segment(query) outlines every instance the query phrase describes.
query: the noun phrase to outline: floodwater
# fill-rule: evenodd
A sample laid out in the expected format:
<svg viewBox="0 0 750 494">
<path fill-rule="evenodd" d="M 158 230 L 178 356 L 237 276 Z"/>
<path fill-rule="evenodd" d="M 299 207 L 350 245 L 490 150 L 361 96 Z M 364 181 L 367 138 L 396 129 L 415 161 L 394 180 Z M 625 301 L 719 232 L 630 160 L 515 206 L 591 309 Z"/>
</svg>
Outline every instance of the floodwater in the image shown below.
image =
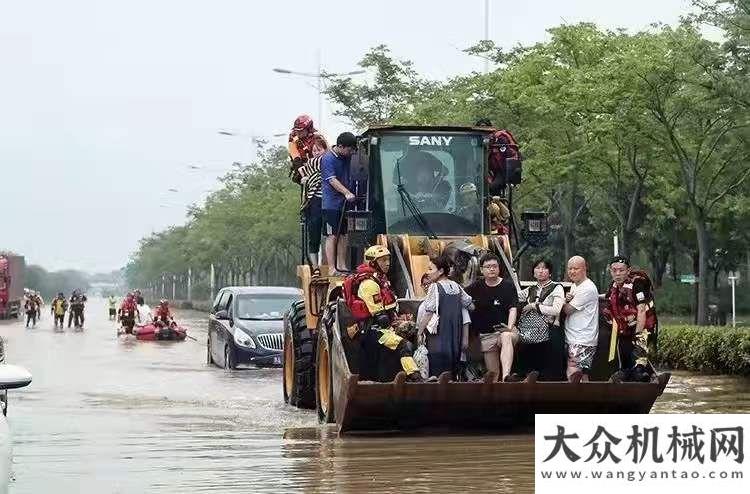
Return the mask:
<svg viewBox="0 0 750 494">
<path fill-rule="evenodd" d="M 283 405 L 280 369 L 226 371 L 206 365 L 206 315 L 188 310 L 178 315 L 198 342 L 125 342 L 115 337 L 115 323 L 107 319 L 104 300 L 93 300 L 88 304 L 86 330 L 54 332 L 48 313 L 34 329 L 24 329 L 22 322 L 0 322 L 0 334 L 5 340 L 6 362 L 28 367 L 35 381 L 27 388 L 10 392 L 8 417 L 14 438 L 12 493 L 66 493 L 339 492 L 490 492 L 533 493 L 533 437 L 527 434 L 503 435 L 406 435 L 338 437 L 330 427 L 318 427 L 315 414 Z M 656 412 L 750 412 L 750 379 L 678 374 L 655 406 Z"/>
</svg>

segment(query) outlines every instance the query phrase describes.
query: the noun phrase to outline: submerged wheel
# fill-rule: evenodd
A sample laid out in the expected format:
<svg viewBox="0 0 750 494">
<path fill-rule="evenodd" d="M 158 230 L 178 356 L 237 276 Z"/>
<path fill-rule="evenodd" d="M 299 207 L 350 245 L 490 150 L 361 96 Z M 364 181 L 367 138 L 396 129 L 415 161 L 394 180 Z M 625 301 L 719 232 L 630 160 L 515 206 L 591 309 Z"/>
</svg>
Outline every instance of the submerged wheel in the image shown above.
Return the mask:
<svg viewBox="0 0 750 494">
<path fill-rule="evenodd" d="M 284 401 L 289 404 L 301 408 L 315 408 L 314 369 L 314 339 L 306 324 L 305 302 L 301 300 L 293 303 L 285 319 L 284 330 L 283 390 Z"/>
<path fill-rule="evenodd" d="M 214 364 L 214 361 L 211 354 L 211 343 L 210 336 L 208 336 L 207 339 L 207 365 L 210 365 Z"/>
<path fill-rule="evenodd" d="M 316 403 L 319 422 L 323 424 L 335 422 L 334 409 L 332 371 L 332 366 L 330 342 L 330 329 L 333 315 L 327 309 L 323 316 L 320 320 L 317 343 L 316 362 Z"/>
<path fill-rule="evenodd" d="M 234 354 L 232 350 L 229 345 L 226 344 L 224 354 L 224 369 L 229 371 L 236 369 L 236 364 Z"/>
</svg>

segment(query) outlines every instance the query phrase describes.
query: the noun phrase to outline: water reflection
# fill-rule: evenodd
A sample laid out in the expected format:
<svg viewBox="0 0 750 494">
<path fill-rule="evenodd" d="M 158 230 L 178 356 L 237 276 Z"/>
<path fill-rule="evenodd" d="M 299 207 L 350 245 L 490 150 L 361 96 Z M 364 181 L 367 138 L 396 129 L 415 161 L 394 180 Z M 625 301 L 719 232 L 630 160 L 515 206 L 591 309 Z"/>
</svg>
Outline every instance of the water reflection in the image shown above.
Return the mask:
<svg viewBox="0 0 750 494">
<path fill-rule="evenodd" d="M 7 362 L 27 366 L 35 376 L 31 387 L 10 393 L 9 421 L 15 436 L 13 493 L 27 493 L 150 492 L 180 493 L 189 492 L 402 492 L 533 492 L 533 436 L 523 433 L 503 435 L 401 434 L 338 437 L 333 427 L 318 427 L 315 414 L 283 405 L 280 369 L 253 369 L 228 372 L 205 364 L 205 315 L 188 311 L 179 314 L 198 342 L 143 342 L 118 340 L 103 301 L 91 301 L 85 332 L 53 332 L 51 319 L 44 319 L 33 331 L 16 322 L 0 324 L 0 334 L 5 338 Z M 654 412 L 750 411 L 750 383 L 747 379 L 677 373 L 654 408 Z"/>
</svg>

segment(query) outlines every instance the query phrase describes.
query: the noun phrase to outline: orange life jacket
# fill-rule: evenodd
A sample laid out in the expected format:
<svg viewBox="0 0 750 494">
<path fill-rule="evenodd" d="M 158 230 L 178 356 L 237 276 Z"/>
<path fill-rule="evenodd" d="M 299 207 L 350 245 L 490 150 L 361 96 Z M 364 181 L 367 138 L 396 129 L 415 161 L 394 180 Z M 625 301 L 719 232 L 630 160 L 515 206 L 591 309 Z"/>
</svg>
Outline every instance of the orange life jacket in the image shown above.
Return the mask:
<svg viewBox="0 0 750 494">
<path fill-rule="evenodd" d="M 120 308 L 121 316 L 126 317 L 135 317 L 136 305 L 134 301 L 130 301 L 124 300 Z"/>
</svg>

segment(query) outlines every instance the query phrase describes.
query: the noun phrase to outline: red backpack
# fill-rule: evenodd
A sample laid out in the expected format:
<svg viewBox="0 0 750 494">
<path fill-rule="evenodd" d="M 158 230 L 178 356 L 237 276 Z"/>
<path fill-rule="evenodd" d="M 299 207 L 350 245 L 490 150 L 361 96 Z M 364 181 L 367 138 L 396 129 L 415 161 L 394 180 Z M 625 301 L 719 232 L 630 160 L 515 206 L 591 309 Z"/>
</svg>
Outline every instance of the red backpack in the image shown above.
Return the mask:
<svg viewBox="0 0 750 494">
<path fill-rule="evenodd" d="M 492 134 L 490 138 L 488 172 L 489 170 L 488 182 L 496 186 L 505 186 L 507 171 L 506 169 L 508 160 L 514 160 L 518 162 L 522 160 L 519 150 L 518 144 L 511 132 L 507 130 L 498 130 Z M 510 182 L 515 183 L 514 177 L 510 177 Z"/>
<path fill-rule="evenodd" d="M 346 277 L 343 283 L 343 294 L 345 303 L 349 309 L 353 318 L 358 322 L 362 321 L 370 317 L 370 313 L 365 302 L 358 295 L 358 289 L 361 282 L 367 279 L 373 279 L 374 270 L 368 266 L 366 270 L 361 266 L 357 268 L 357 272 Z"/>
</svg>

